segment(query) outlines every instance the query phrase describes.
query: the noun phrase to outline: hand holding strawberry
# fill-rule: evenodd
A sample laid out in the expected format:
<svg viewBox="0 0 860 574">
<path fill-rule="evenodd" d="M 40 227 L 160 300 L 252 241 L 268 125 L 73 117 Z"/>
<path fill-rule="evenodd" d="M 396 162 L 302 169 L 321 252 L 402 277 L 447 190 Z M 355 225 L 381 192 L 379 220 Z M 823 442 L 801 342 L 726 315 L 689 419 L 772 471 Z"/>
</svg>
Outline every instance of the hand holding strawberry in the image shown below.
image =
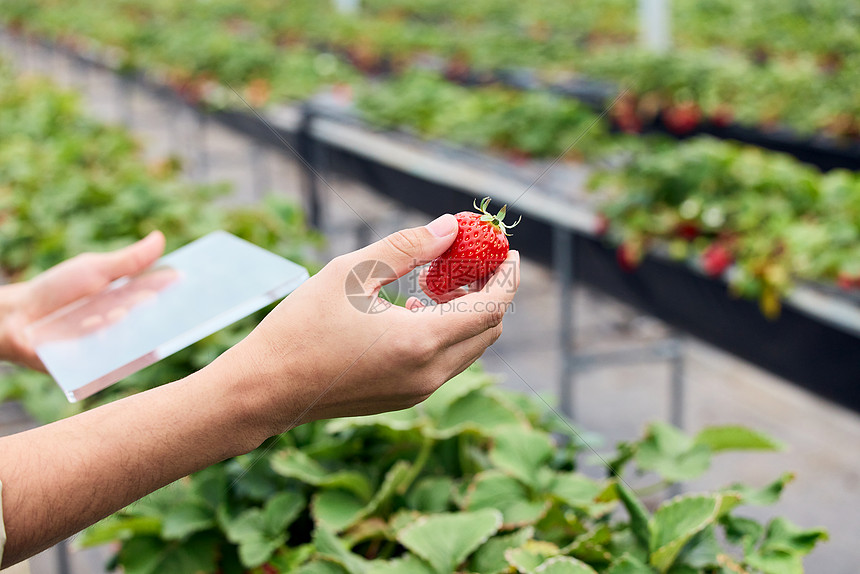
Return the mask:
<svg viewBox="0 0 860 574">
<path fill-rule="evenodd" d="M 443 302 L 465 292 L 462 287 L 474 284 L 478 285 L 492 275 L 506 258 L 509 250 L 508 235 L 507 230 L 518 224 L 520 219 L 508 226 L 503 223 L 507 206 L 503 206 L 495 216 L 487 211 L 490 201 L 490 197 L 485 197 L 479 206 L 473 203 L 478 212 L 461 212 L 455 215 L 459 228 L 456 238 L 449 248 L 439 257 L 433 260 L 422 279 L 422 287 L 427 294 L 437 302 Z"/>
</svg>

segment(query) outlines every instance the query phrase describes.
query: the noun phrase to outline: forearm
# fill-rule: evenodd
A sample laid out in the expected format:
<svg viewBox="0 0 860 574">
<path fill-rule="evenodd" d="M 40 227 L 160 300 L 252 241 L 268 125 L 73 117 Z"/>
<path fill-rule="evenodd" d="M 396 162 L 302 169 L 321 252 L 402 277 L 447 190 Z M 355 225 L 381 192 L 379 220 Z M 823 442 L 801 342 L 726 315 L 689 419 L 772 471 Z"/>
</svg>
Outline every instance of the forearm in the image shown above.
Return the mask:
<svg viewBox="0 0 860 574">
<path fill-rule="evenodd" d="M 2 566 L 17 562 L 67 537 L 152 491 L 216 462 L 252 450 L 266 438 L 253 422 L 247 397 L 248 388 L 241 374 L 225 369 L 205 369 L 187 378 L 40 428 L 0 439 L 0 480 L 3 484 L 3 511 L 8 538 Z"/>
</svg>

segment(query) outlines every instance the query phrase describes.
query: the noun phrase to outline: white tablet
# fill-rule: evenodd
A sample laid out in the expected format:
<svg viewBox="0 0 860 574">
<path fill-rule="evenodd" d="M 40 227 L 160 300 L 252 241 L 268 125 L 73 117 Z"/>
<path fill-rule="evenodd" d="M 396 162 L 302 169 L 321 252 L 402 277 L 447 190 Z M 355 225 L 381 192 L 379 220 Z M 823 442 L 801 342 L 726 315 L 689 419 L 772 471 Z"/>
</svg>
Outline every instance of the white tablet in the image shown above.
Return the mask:
<svg viewBox="0 0 860 574">
<path fill-rule="evenodd" d="M 207 235 L 161 258 L 151 268 L 137 275 L 118 279 L 102 291 L 75 302 L 40 320 L 29 328 L 29 335 L 39 357 L 71 402 L 87 397 L 129 375 L 168 356 L 285 296 L 308 278 L 308 271 L 303 267 L 223 231 L 218 231 Z"/>
</svg>

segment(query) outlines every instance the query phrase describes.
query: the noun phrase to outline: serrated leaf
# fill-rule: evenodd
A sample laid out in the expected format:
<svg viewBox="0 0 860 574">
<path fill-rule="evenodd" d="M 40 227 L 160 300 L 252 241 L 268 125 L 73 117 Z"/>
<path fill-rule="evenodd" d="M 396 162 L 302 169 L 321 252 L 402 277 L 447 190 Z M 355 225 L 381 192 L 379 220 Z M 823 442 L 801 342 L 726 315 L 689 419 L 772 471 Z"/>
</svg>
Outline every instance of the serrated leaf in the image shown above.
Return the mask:
<svg viewBox="0 0 860 574">
<path fill-rule="evenodd" d="M 363 474 L 353 471 L 328 472 L 323 466 L 299 449 L 286 449 L 270 459 L 271 468 L 279 475 L 299 480 L 313 486 L 328 488 L 336 488 L 352 492 L 366 502 L 371 498 L 373 490 L 371 484 Z"/>
<path fill-rule="evenodd" d="M 505 427 L 495 430 L 493 444 L 488 456 L 496 467 L 509 473 L 526 484 L 536 489 L 539 485 L 539 472 L 551 459 L 553 451 L 553 445 L 549 436 L 545 433 L 518 426 L 519 427 Z"/>
<path fill-rule="evenodd" d="M 464 432 L 471 431 L 487 436 L 491 436 L 497 428 L 509 425 L 523 425 L 521 418 L 498 398 L 482 392 L 473 392 L 457 400 L 436 420 L 433 428 L 427 429 L 426 434 L 434 438 L 443 439 L 452 437 Z"/>
<path fill-rule="evenodd" d="M 126 574 L 159 574 L 168 572 L 178 574 L 197 574 L 201 572 L 210 572 L 216 569 L 216 553 L 218 538 L 208 533 L 198 533 L 183 541 L 172 541 L 166 542 L 154 537 L 136 537 L 123 544 L 119 554 L 119 560 Z"/>
<path fill-rule="evenodd" d="M 652 531 L 649 525 L 651 517 L 647 510 L 639 499 L 624 482 L 620 481 L 615 483 L 616 487 L 615 490 L 626 509 L 630 518 L 630 522 L 631 530 L 638 541 L 647 549 L 651 547 L 652 537 Z"/>
<path fill-rule="evenodd" d="M 438 574 L 451 574 L 460 563 L 498 531 L 502 524 L 502 517 L 500 512 L 490 509 L 473 512 L 447 513 L 421 517 L 414 523 L 398 532 L 397 537 L 398 541 L 411 551 L 426 560 Z"/>
<path fill-rule="evenodd" d="M 76 539 L 76 543 L 83 547 L 96 546 L 119 540 L 125 540 L 135 537 L 161 534 L 162 521 L 159 517 L 143 516 L 124 516 L 116 514 L 108 517 L 88 528 Z"/>
<path fill-rule="evenodd" d="M 254 568 L 266 562 L 278 548 L 285 544 L 288 538 L 286 529 L 297 517 L 305 505 L 304 499 L 300 494 L 290 491 L 285 491 L 274 496 L 261 508 L 249 508 L 233 519 L 221 514 L 226 538 L 238 546 L 239 559 L 246 568 Z"/>
<path fill-rule="evenodd" d="M 635 455 L 635 460 L 638 466 L 642 469 L 656 472 L 666 479 L 672 481 L 685 481 L 693 479 L 701 475 L 709 468 L 711 459 L 711 451 L 709 447 L 703 444 L 698 444 L 671 425 L 657 422 L 650 425 L 646 437 L 640 442 Z"/>
<path fill-rule="evenodd" d="M 756 450 L 779 451 L 784 450 L 783 444 L 762 433 L 742 426 L 731 425 L 707 427 L 701 430 L 694 439 L 695 443 L 707 446 L 713 453 L 731 450 Z"/>
<path fill-rule="evenodd" d="M 317 523 L 324 525 L 336 532 L 342 531 L 362 519 L 362 512 L 367 505 L 352 493 L 340 490 L 323 490 L 313 494 L 311 506 L 311 514 Z"/>
<path fill-rule="evenodd" d="M 625 554 L 613 561 L 606 573 L 607 574 L 654 574 L 654 571 L 648 566 L 629 554 Z"/>
<path fill-rule="evenodd" d="M 719 555 L 724 551 L 716 538 L 715 525 L 711 524 L 696 534 L 685 544 L 677 558 L 675 564 L 673 571 L 680 565 L 686 566 L 696 571 L 700 571 L 709 568 L 714 568 L 718 567 Z"/>
<path fill-rule="evenodd" d="M 329 421 L 326 425 L 327 433 L 336 434 L 352 428 L 378 426 L 397 431 L 408 431 L 420 428 L 424 425 L 424 419 L 418 409 L 414 407 L 397 411 L 393 411 L 372 415 L 345 418 Z"/>
<path fill-rule="evenodd" d="M 290 574 L 349 574 L 349 572 L 342 566 L 336 562 L 326 559 L 318 559 L 303 565 L 296 569 L 290 572 Z"/>
<path fill-rule="evenodd" d="M 512 528 L 531 524 L 543 517 L 551 504 L 548 500 L 531 500 L 526 487 L 517 480 L 498 471 L 490 470 L 476 476 L 467 493 L 465 501 L 466 510 L 476 510 L 491 508 L 499 510 L 502 514 L 505 528 Z"/>
<path fill-rule="evenodd" d="M 506 550 L 504 556 L 509 565 L 515 568 L 520 572 L 527 574 L 533 574 L 536 569 L 546 560 L 559 554 L 560 550 L 556 545 L 549 542 L 534 540 L 529 540 L 523 546 Z"/>
<path fill-rule="evenodd" d="M 337 536 L 334 532 L 324 527 L 317 527 L 314 532 L 313 540 L 316 546 L 319 555 L 336 562 L 345 568 L 349 574 L 366 574 L 369 564 L 367 560 L 351 552 L 344 541 Z"/>
<path fill-rule="evenodd" d="M 469 368 L 449 381 L 437 390 L 421 404 L 421 409 L 436 422 L 443 419 L 448 408 L 458 400 L 474 391 L 485 388 L 493 383 L 492 378 L 485 372 L 473 368 Z"/>
<path fill-rule="evenodd" d="M 408 554 L 400 558 L 388 561 L 379 560 L 375 560 L 371 563 L 367 574 L 435 574 L 433 567 L 421 558 L 413 554 Z"/>
<path fill-rule="evenodd" d="M 723 501 L 720 495 L 690 495 L 672 499 L 659 507 L 651 519 L 650 528 L 652 533 L 650 563 L 661 572 L 666 572 L 671 566 L 686 543 L 695 535 L 714 522 L 718 516 Z"/>
<path fill-rule="evenodd" d="M 386 474 L 382 484 L 369 502 L 365 504 L 351 493 L 340 490 L 324 490 L 316 493 L 311 506 L 311 512 L 316 520 L 336 532 L 340 532 L 376 512 L 378 508 L 392 497 L 400 486 L 410 479 L 411 463 L 401 460 L 395 463 Z"/>
<path fill-rule="evenodd" d="M 773 482 L 759 489 L 736 483 L 725 490 L 736 493 L 740 496 L 740 503 L 758 506 L 762 506 L 771 505 L 778 501 L 785 486 L 794 479 L 795 475 L 792 473 L 784 473 L 782 476 Z"/>
<path fill-rule="evenodd" d="M 562 554 L 570 555 L 578 559 L 589 563 L 600 562 L 609 562 L 612 558 L 611 554 L 605 549 L 612 539 L 612 531 L 608 524 L 603 523 L 593 528 L 587 532 L 576 537 L 573 542 L 561 549 Z"/>
<path fill-rule="evenodd" d="M 170 509 L 164 516 L 162 528 L 162 536 L 167 540 L 180 539 L 199 531 L 215 526 L 215 515 L 213 509 L 193 501 L 187 501 Z"/>
<path fill-rule="evenodd" d="M 438 477 L 426 477 L 419 480 L 409 491 L 406 497 L 406 502 L 411 509 L 427 513 L 442 512 L 448 510 L 451 503 L 454 483 L 452 478 L 447 476 L 442 476 Z"/>
<path fill-rule="evenodd" d="M 535 574 L 597 574 L 597 571 L 590 566 L 572 557 L 566 556 L 558 556 L 549 559 L 543 563 L 534 570 Z"/>
<path fill-rule="evenodd" d="M 581 474 L 572 472 L 556 472 L 550 485 L 549 489 L 552 494 L 571 507 L 578 508 L 588 507 L 597 504 L 596 497 L 600 494 L 604 487 L 595 481 Z"/>
<path fill-rule="evenodd" d="M 785 518 L 777 517 L 770 522 L 761 544 L 761 550 L 777 550 L 802 555 L 810 553 L 819 542 L 826 541 L 829 537 L 826 530 L 822 528 L 803 529 L 795 525 Z"/>
<path fill-rule="evenodd" d="M 507 571 L 509 565 L 505 557 L 505 552 L 509 549 L 519 547 L 534 536 L 534 528 L 530 526 L 505 535 L 492 537 L 474 553 L 471 563 L 471 570 L 484 574 L 498 574 Z"/>
</svg>

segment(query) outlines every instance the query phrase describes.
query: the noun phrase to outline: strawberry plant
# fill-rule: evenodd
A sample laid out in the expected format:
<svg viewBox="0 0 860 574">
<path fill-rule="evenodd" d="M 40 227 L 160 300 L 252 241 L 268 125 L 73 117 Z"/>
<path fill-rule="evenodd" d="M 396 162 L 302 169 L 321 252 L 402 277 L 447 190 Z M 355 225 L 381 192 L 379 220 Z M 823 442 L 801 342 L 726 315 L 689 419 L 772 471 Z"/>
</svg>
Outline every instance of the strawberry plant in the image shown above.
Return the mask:
<svg viewBox="0 0 860 574">
<path fill-rule="evenodd" d="M 681 145 L 649 143 L 647 150 L 642 145 L 628 146 L 628 160 L 617 169 L 606 169 L 596 176 L 593 184 L 606 195 L 603 213 L 610 223 L 609 236 L 623 246 L 654 249 L 662 246 L 667 253 L 681 260 L 692 260 L 709 275 L 718 276 L 735 266 L 729 277 L 730 287 L 736 294 L 759 299 L 766 314 L 772 316 L 779 312 L 779 300 L 797 281 L 840 282 L 844 288 L 853 288 L 853 283 L 845 279 L 855 276 L 860 255 L 857 246 L 860 239 L 860 205 L 857 201 L 860 178 L 848 171 L 835 171 L 825 174 L 783 155 L 702 137 Z M 629 270 L 635 266 L 636 258 L 625 257 L 621 267 Z"/>
<path fill-rule="evenodd" d="M 621 444 L 615 454 L 603 452 L 605 479 L 577 467 L 577 454 L 588 452 L 581 434 L 539 400 L 495 386 L 490 377 L 473 367 L 444 386 L 422 405 L 394 413 L 308 424 L 275 438 L 255 452 L 209 468 L 149 496 L 91 528 L 83 537 L 86 544 L 120 541 L 116 561 L 127 574 L 214 572 L 375 574 L 392 572 L 425 574 L 528 572 L 612 573 L 717 572 L 740 571 L 771 574 L 802 571 L 803 557 L 827 536 L 821 529 L 802 529 L 780 517 L 763 524 L 743 515 L 742 507 L 773 504 L 793 477 L 788 473 L 757 487 L 733 484 L 720 490 L 665 499 L 658 495 L 668 485 L 702 476 L 718 453 L 740 450 L 770 451 L 781 448 L 771 437 L 737 426 L 706 427 L 691 437 L 664 423 L 651 424 L 642 439 Z M 629 468 L 636 468 L 649 482 L 634 489 Z"/>
</svg>

